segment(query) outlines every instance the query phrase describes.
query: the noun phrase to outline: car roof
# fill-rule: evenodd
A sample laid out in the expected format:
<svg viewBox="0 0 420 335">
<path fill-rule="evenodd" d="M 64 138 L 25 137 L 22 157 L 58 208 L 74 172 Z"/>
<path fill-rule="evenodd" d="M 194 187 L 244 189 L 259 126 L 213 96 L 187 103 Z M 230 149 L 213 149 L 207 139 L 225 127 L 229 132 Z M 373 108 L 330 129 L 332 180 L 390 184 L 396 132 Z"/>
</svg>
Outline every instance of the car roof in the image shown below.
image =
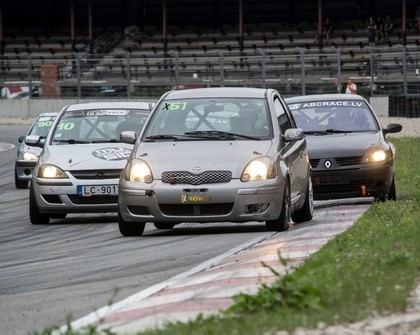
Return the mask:
<svg viewBox="0 0 420 335">
<path fill-rule="evenodd" d="M 106 109 L 107 108 L 122 108 L 137 109 L 141 109 L 150 110 L 151 108 L 151 103 L 147 102 L 130 102 L 126 101 L 118 102 L 115 101 L 111 102 L 93 102 L 83 103 L 68 105 L 66 109 L 67 110 L 71 111 L 72 110 L 95 109 L 100 108 Z"/>
<path fill-rule="evenodd" d="M 41 117 L 56 116 L 58 115 L 58 112 L 45 112 L 47 113 L 43 113 L 39 114 L 37 118 Z"/>
<path fill-rule="evenodd" d="M 364 97 L 361 96 L 356 94 L 350 94 L 338 93 L 336 94 L 319 94 L 300 96 L 296 96 L 285 98 L 285 101 L 288 103 L 300 102 L 313 101 L 323 101 L 327 100 L 331 101 L 338 100 L 344 100 L 365 101 Z"/>
<path fill-rule="evenodd" d="M 265 98 L 269 90 L 261 88 L 232 87 L 216 87 L 212 88 L 200 88 L 184 90 L 175 90 L 167 92 L 163 97 L 165 99 L 172 99 L 195 98 L 209 98 L 213 97 L 222 98 L 226 97 L 261 98 Z"/>
</svg>

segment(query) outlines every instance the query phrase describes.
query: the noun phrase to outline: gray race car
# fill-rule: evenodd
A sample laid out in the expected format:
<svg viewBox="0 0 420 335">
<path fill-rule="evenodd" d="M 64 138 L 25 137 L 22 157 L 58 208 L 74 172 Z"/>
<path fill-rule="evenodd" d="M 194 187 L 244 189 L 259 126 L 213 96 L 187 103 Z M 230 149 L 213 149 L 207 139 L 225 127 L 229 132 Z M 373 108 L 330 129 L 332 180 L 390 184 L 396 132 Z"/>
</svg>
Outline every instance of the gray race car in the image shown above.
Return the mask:
<svg viewBox="0 0 420 335">
<path fill-rule="evenodd" d="M 34 169 L 30 188 L 29 211 L 32 224 L 48 224 L 51 218 L 63 218 L 70 213 L 92 213 L 113 212 L 117 211 L 118 180 L 121 172 L 134 145 L 120 142 L 121 136 L 129 135 L 135 138 L 150 114 L 151 104 L 144 102 L 99 102 L 95 103 L 75 104 L 64 107 L 55 120 L 47 137 L 37 164 Z M 25 143 L 35 147 L 41 144 L 39 135 L 26 136 Z"/>
<path fill-rule="evenodd" d="M 152 222 L 157 229 L 170 229 L 181 222 L 237 222 L 254 221 L 265 222 L 268 231 L 283 231 L 288 229 L 292 219 L 296 222 L 311 220 L 313 213 L 313 200 L 311 178 L 311 169 L 302 130 L 297 128 L 283 99 L 276 90 L 268 89 L 240 88 L 198 88 L 200 89 L 171 91 L 161 97 L 136 142 L 132 153 L 120 178 L 118 200 L 118 217 L 120 233 L 126 236 L 142 235 L 146 222 Z M 127 137 L 125 141 L 132 143 L 136 139 Z"/>
<path fill-rule="evenodd" d="M 372 197 L 381 200 L 396 200 L 396 194 L 394 175 L 394 154 L 391 146 L 385 136 L 386 134 L 400 132 L 403 127 L 399 124 L 391 124 L 383 128 L 369 103 L 361 96 L 353 94 L 327 94 L 325 95 L 311 95 L 294 97 L 285 99 L 291 111 L 298 126 L 303 129 L 306 135 L 310 160 L 313 170 L 312 177 L 315 200 L 322 200 L 343 198 Z"/>
<path fill-rule="evenodd" d="M 27 189 L 30 181 L 32 178 L 32 171 L 36 164 L 39 156 L 42 151 L 42 147 L 29 146 L 24 141 L 26 136 L 32 135 L 36 135 L 40 136 L 40 142 L 44 141 L 53 122 L 58 113 L 50 112 L 52 113 L 43 113 L 38 116 L 29 129 L 26 135 L 19 136 L 19 144 L 16 155 L 15 168 L 15 186 L 19 189 Z"/>
</svg>

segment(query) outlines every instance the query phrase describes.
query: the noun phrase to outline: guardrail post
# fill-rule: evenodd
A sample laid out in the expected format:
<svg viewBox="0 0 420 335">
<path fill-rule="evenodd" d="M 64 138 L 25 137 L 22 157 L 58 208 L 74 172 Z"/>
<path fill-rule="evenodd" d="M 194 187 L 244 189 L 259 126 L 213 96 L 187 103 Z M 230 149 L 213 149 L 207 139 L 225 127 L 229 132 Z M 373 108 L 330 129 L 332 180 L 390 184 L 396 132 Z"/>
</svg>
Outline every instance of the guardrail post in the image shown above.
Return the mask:
<svg viewBox="0 0 420 335">
<path fill-rule="evenodd" d="M 407 47 L 404 45 L 399 45 L 402 51 L 403 69 L 403 89 L 404 95 L 406 95 L 408 94 L 407 75 Z"/>
<path fill-rule="evenodd" d="M 177 51 L 171 51 L 169 54 L 174 56 L 175 60 L 175 85 L 178 90 L 179 84 L 179 52 Z"/>
<path fill-rule="evenodd" d="M 218 50 L 216 50 L 217 53 L 219 57 L 220 76 L 219 81 L 220 79 L 220 87 L 224 87 L 224 56 L 222 51 Z"/>
<path fill-rule="evenodd" d="M 261 48 L 257 48 L 257 51 L 260 53 L 261 57 L 261 74 L 262 88 L 265 88 L 266 86 L 266 77 L 265 60 L 265 50 Z"/>
<path fill-rule="evenodd" d="M 302 93 L 300 94 L 304 95 L 306 94 L 306 90 L 305 75 L 305 52 L 303 48 L 299 48 L 299 46 L 297 49 L 300 55 L 301 71 L 301 87 Z"/>
<path fill-rule="evenodd" d="M 127 84 L 127 99 L 130 99 L 131 97 L 131 67 L 130 58 L 130 54 L 127 50 L 126 52 L 126 62 Z"/>
<path fill-rule="evenodd" d="M 81 75 L 80 60 L 77 54 L 78 53 L 73 53 L 73 58 L 76 64 L 76 68 L 77 84 L 77 95 L 78 103 L 81 98 Z"/>
</svg>

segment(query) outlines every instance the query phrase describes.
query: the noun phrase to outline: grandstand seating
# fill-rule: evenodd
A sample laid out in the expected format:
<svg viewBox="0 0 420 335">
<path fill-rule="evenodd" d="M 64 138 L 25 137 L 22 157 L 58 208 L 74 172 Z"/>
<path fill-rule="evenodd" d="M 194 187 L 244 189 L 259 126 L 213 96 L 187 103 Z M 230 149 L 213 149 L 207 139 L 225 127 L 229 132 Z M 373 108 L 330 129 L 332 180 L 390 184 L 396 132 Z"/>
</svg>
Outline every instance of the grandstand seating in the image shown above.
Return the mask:
<svg viewBox="0 0 420 335">
<path fill-rule="evenodd" d="M 218 56 L 222 53 L 224 57 L 224 68 L 226 76 L 242 79 L 248 79 L 259 76 L 261 70 L 259 61 L 249 61 L 252 57 L 259 58 L 263 49 L 268 60 L 266 70 L 273 74 L 275 78 L 290 78 L 299 77 L 301 71 L 296 48 L 300 48 L 308 52 L 317 52 L 318 48 L 315 31 L 316 22 L 299 22 L 294 24 L 276 23 L 256 23 L 245 26 L 242 42 L 238 36 L 238 29 L 237 25 L 203 26 L 170 26 L 167 38 L 167 52 L 177 52 L 180 58 L 180 71 L 187 74 L 185 77 L 193 78 L 194 74 L 200 74 L 210 80 L 219 77 Z M 134 31 L 127 35 L 106 55 L 95 55 L 95 61 L 89 63 L 85 58 L 89 51 L 89 44 L 86 38 L 79 38 L 74 45 L 78 53 L 84 60 L 82 65 L 83 79 L 92 81 L 99 80 L 124 81 L 126 76 L 126 61 L 129 54 L 132 79 L 155 84 L 167 81 L 167 77 L 160 76 L 169 67 L 174 69 L 174 59 L 166 60 L 161 28 L 155 26 L 149 26 L 140 31 Z M 1 65 L 0 82 L 18 80 L 25 80 L 28 70 L 28 56 L 34 64 L 52 63 L 61 64 L 60 80 L 74 82 L 74 60 L 72 56 L 72 42 L 67 31 L 48 32 L 32 30 L 10 32 L 5 36 L 4 47 L 4 54 Z M 369 52 L 365 21 L 357 19 L 338 22 L 328 44 L 324 46 L 325 52 L 340 52 L 341 68 L 342 77 L 359 76 L 358 67 L 365 60 L 369 59 Z M 316 77 L 325 76 L 332 78 L 337 75 L 337 70 L 333 62 L 327 61 L 321 69 L 315 57 L 307 73 Z M 388 74 L 401 70 L 400 59 L 387 59 L 382 61 L 384 72 Z M 391 42 L 377 44 L 381 48 L 391 48 L 401 43 L 401 30 L 396 27 Z M 418 32 L 409 31 L 407 38 L 408 46 L 419 47 Z M 80 31 L 78 36 L 86 36 L 84 32 Z M 239 52 L 243 41 L 243 53 Z M 396 20 L 395 27 L 402 25 Z"/>
</svg>

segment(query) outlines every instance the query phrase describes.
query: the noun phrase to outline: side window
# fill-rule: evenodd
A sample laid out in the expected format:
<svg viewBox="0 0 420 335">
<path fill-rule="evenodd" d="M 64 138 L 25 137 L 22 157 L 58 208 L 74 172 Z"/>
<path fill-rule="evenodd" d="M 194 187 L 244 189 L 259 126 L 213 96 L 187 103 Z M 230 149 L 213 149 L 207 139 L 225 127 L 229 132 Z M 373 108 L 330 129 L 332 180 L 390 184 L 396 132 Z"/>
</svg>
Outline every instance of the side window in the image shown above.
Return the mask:
<svg viewBox="0 0 420 335">
<path fill-rule="evenodd" d="M 278 122 L 281 133 L 284 134 L 287 129 L 292 128 L 292 126 L 288 115 L 284 107 L 280 101 L 279 98 L 276 97 L 274 101 L 274 109 Z"/>
</svg>

